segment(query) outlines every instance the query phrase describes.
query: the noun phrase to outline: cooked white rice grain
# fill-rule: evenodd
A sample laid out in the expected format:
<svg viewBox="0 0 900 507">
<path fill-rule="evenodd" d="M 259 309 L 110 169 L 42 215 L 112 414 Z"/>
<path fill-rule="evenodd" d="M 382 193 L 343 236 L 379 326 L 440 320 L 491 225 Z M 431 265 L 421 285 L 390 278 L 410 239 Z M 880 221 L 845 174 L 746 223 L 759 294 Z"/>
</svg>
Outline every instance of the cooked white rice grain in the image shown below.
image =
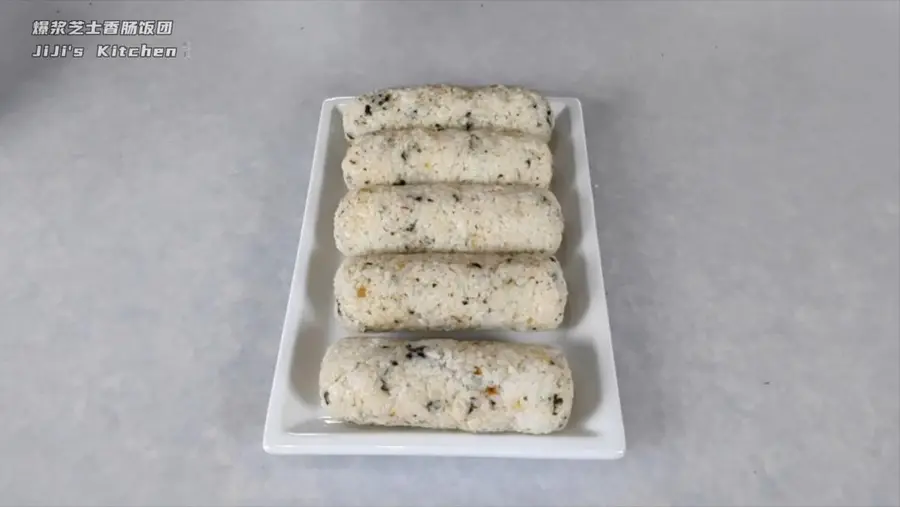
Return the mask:
<svg viewBox="0 0 900 507">
<path fill-rule="evenodd" d="M 549 102 L 538 93 L 523 88 L 498 85 L 474 88 L 446 85 L 429 85 L 413 87 L 386 89 L 360 96 L 343 107 L 343 127 L 348 140 L 353 141 L 363 135 L 374 132 L 419 127 L 440 130 L 451 128 L 466 130 L 482 129 L 519 132 L 533 135 L 544 141 L 549 141 L 553 126 L 553 116 Z"/>
<path fill-rule="evenodd" d="M 334 221 L 334 236 L 337 248 L 345 255 L 350 256 L 374 253 L 421 252 L 529 252 L 554 253 L 560 246 L 563 230 L 563 218 L 558 201 L 550 190 L 509 185 L 459 185 L 435 184 L 428 185 L 379 186 L 354 190 L 347 193 L 336 210 Z"/>
<path fill-rule="evenodd" d="M 487 341 L 460 341 L 449 339 L 434 339 L 410 341 L 386 338 L 353 337 L 340 340 L 329 348 L 322 362 L 319 384 L 321 404 L 333 419 L 364 425 L 405 426 L 478 432 L 516 432 L 534 434 L 546 434 L 564 429 L 570 416 L 574 398 L 572 373 L 562 351 L 547 346 Z"/>
<path fill-rule="evenodd" d="M 568 298 L 567 285 L 558 261 L 553 257 L 536 254 L 392 254 L 346 258 L 337 270 L 334 281 L 337 314 L 346 327 L 360 331 L 501 329 L 527 331 L 554 329 L 561 324 Z"/>
<path fill-rule="evenodd" d="M 360 188 L 374 185 L 391 184 L 403 181 L 408 184 L 437 183 L 521 184 L 545 188 L 550 185 L 552 173 L 552 155 L 547 143 L 531 136 L 478 131 L 409 129 L 405 130 L 387 131 L 361 136 L 348 150 L 342 164 L 344 179 L 348 188 Z"/>
</svg>

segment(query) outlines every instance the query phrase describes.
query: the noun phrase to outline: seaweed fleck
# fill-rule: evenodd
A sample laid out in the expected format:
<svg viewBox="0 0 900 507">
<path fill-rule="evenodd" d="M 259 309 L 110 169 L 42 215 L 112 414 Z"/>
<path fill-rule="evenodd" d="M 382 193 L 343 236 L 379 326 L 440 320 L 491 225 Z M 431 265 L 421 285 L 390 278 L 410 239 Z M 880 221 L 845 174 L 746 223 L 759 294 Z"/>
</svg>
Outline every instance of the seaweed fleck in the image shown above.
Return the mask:
<svg viewBox="0 0 900 507">
<path fill-rule="evenodd" d="M 563 400 L 558 394 L 554 394 L 552 398 L 552 402 L 553 406 L 552 415 L 558 415 L 558 411 L 560 406 L 563 404 Z"/>
<path fill-rule="evenodd" d="M 426 358 L 427 357 L 424 352 L 426 347 L 424 346 L 415 347 L 410 344 L 407 344 L 406 347 L 407 352 L 406 357 L 407 359 L 411 359 L 414 357 Z"/>
</svg>

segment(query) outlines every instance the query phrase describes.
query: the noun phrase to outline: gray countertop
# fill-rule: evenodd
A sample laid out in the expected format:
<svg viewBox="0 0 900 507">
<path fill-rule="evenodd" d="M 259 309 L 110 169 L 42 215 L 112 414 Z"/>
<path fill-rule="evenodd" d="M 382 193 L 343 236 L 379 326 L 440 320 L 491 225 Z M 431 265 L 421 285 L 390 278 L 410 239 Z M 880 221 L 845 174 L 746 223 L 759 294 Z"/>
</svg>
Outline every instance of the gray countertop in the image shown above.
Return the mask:
<svg viewBox="0 0 900 507">
<path fill-rule="evenodd" d="M 363 2 L 3 2 L 0 6 L 0 402 L 0 503 L 17 504 L 433 506 L 442 505 L 897 505 L 900 501 L 898 338 L 900 111 L 898 100 L 898 3 L 894 2 L 552 2 Z M 553 95 L 579 97 L 583 104 L 629 452 L 618 462 L 512 461 L 491 459 L 271 457 L 261 451 L 262 428 L 304 204 L 318 112 L 323 99 L 388 86 L 428 82 L 523 84 Z M 74 20 L 174 20 L 172 35 L 155 37 L 34 37 L 34 20 Z M 98 42 L 177 46 L 178 58 L 167 60 L 96 58 Z M 88 48 L 83 59 L 30 58 L 39 43 L 71 44 Z"/>
</svg>

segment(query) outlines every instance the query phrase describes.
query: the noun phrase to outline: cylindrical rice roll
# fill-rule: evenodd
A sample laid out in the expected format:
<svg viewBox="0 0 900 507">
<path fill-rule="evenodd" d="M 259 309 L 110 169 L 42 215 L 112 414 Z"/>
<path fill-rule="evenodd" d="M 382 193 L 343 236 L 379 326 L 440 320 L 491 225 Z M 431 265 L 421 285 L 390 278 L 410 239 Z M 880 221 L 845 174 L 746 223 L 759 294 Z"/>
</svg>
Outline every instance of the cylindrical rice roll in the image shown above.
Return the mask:
<svg viewBox="0 0 900 507">
<path fill-rule="evenodd" d="M 537 254 L 392 254 L 345 258 L 335 274 L 334 283 L 337 314 L 346 327 L 360 331 L 503 329 L 526 331 L 555 329 L 562 323 L 568 296 L 567 285 L 560 265 L 554 257 Z"/>
<path fill-rule="evenodd" d="M 319 383 L 321 403 L 330 417 L 346 422 L 366 425 L 397 426 L 460 430 L 471 432 L 516 432 L 534 434 L 546 434 L 564 429 L 570 416 L 574 398 L 574 387 L 571 370 L 562 352 L 555 348 L 541 345 L 488 341 L 466 341 L 449 339 L 403 340 L 387 338 L 352 337 L 340 340 L 329 348 L 322 361 Z"/>
<path fill-rule="evenodd" d="M 412 87 L 385 89 L 362 95 L 344 105 L 342 112 L 345 135 L 351 142 L 363 135 L 374 132 L 410 128 L 432 128 L 438 130 L 449 129 L 514 131 L 533 135 L 546 142 L 550 139 L 553 126 L 553 114 L 548 100 L 536 92 L 522 88 L 499 85 L 471 88 L 448 85 L 427 85 Z"/>
<path fill-rule="evenodd" d="M 337 247 L 342 254 L 349 256 L 377 253 L 454 252 L 530 252 L 555 253 L 560 246 L 563 230 L 563 218 L 558 201 L 550 190 L 511 185 L 435 185 L 378 186 L 350 191 L 342 199 L 336 211 L 334 221 L 334 236 Z"/>
<path fill-rule="evenodd" d="M 360 188 L 374 185 L 393 184 L 404 180 L 407 184 L 440 183 L 519 184 L 545 188 L 549 187 L 552 174 L 552 155 L 548 144 L 532 136 L 481 131 L 409 129 L 382 132 L 361 136 L 348 150 L 342 163 L 344 179 L 348 188 Z"/>
</svg>

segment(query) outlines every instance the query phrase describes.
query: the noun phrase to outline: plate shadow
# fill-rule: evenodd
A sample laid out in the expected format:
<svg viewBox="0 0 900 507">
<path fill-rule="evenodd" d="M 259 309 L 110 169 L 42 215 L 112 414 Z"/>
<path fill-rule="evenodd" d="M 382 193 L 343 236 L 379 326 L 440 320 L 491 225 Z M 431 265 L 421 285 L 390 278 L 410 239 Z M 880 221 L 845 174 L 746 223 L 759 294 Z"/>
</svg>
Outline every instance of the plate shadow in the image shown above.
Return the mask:
<svg viewBox="0 0 900 507">
<path fill-rule="evenodd" d="M 583 282 L 586 278 L 586 265 L 579 251 L 579 243 L 584 232 L 581 220 L 581 209 L 575 164 L 574 147 L 571 138 L 573 133 L 571 114 L 568 109 L 563 109 L 557 116 L 550 144 L 554 159 L 553 161 L 554 171 L 551 190 L 557 198 L 561 206 L 564 219 L 564 230 L 562 243 L 556 255 L 562 266 L 569 293 L 562 328 L 571 329 L 581 321 L 590 305 L 590 295 L 587 285 Z"/>
<path fill-rule="evenodd" d="M 601 394 L 602 390 L 598 354 L 592 341 L 588 340 L 581 341 L 567 340 L 562 347 L 572 372 L 575 389 L 574 403 L 568 427 L 576 431 L 583 428 L 588 417 L 597 410 L 602 400 Z"/>
<path fill-rule="evenodd" d="M 342 129 L 340 112 L 335 107 L 331 112 L 331 124 L 324 156 L 324 164 L 321 182 L 320 200 L 317 206 L 310 206 L 307 210 L 314 228 L 313 249 L 310 256 L 306 278 L 300 282 L 304 301 L 291 362 L 291 384 L 296 393 L 308 404 L 317 406 L 319 402 L 318 389 L 318 376 L 321 360 L 328 346 L 328 336 L 332 327 L 339 325 L 336 320 L 333 287 L 333 278 L 342 258 L 335 245 L 333 234 L 334 212 L 346 190 L 342 177 L 341 163 L 347 148 Z M 311 183 L 307 201 L 313 200 L 315 191 Z"/>
</svg>

